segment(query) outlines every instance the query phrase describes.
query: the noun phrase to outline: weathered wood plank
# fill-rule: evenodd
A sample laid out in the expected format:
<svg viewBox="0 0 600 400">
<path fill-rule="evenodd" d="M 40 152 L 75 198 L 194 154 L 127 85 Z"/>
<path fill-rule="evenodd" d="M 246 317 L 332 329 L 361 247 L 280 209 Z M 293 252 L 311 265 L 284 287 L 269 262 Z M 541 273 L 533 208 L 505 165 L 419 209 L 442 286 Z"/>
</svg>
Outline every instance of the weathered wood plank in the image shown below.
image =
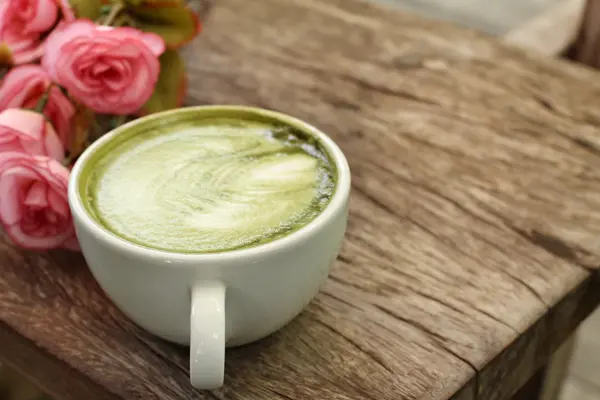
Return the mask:
<svg viewBox="0 0 600 400">
<path fill-rule="evenodd" d="M 33 391 L 34 387 L 29 383 L 25 384 L 26 380 L 43 387 L 49 393 L 55 394 L 57 399 L 72 400 L 90 399 L 99 400 L 115 400 L 119 398 L 106 392 L 106 388 L 99 385 L 82 372 L 72 368 L 66 363 L 56 358 L 54 354 L 50 354 L 41 349 L 29 340 L 16 332 L 3 323 L 0 323 L 0 343 L 3 347 L 0 351 L 0 360 L 8 362 L 18 371 L 23 371 L 20 377 L 22 383 L 23 391 Z M 14 389 L 14 377 L 0 376 L 6 379 L 5 385 Z M 0 375 L 5 374 L 4 366 L 0 366 Z M 12 399 L 12 396 L 6 399 L 0 390 L 0 397 L 4 400 Z"/>
<path fill-rule="evenodd" d="M 187 384 L 187 350 L 163 342 L 136 328 L 106 300 L 78 257 L 59 252 L 37 256 L 0 243 L 0 321 L 110 393 L 124 398 L 275 399 L 366 399 L 473 400 L 509 399 L 600 301 L 600 282 L 596 268 L 600 265 L 600 108 L 600 81 L 594 72 L 562 62 L 536 58 L 471 31 L 398 13 L 358 0 L 263 0 L 260 7 L 243 0 L 219 0 L 202 38 L 188 50 L 191 104 L 240 103 L 267 107 L 296 115 L 328 131 L 347 154 L 353 173 L 353 193 L 347 240 L 327 286 L 305 312 L 282 331 L 257 344 L 229 351 L 224 389 L 199 394 Z"/>
<path fill-rule="evenodd" d="M 510 400 L 542 400 L 541 397 L 544 379 L 546 372 L 545 368 L 542 368 L 535 373 L 529 380 Z"/>
<path fill-rule="evenodd" d="M 578 288 L 571 292 L 557 304 L 549 309 L 547 313 L 535 323 L 479 372 L 478 383 L 478 398 L 489 400 L 498 400 L 510 398 L 516 390 L 527 382 L 533 371 L 546 366 L 554 354 L 576 328 L 597 306 L 600 301 L 600 295 L 598 283 L 590 276 Z"/>
</svg>

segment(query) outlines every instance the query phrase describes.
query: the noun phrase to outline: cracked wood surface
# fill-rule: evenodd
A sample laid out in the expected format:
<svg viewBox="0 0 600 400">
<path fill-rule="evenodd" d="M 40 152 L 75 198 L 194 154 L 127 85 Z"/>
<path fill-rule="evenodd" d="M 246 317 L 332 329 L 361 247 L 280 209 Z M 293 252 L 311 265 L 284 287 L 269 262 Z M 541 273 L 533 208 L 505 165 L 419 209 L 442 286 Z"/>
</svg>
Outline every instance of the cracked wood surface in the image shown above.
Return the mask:
<svg viewBox="0 0 600 400">
<path fill-rule="evenodd" d="M 61 399 L 101 398 L 146 399 L 333 399 L 508 400 L 600 302 L 600 241 L 600 80 L 595 72 L 561 61 L 536 58 L 482 35 L 439 22 L 432 22 L 359 0 L 262 0 L 260 7 L 244 0 L 219 0 L 202 37 L 187 50 L 191 104 L 240 103 L 266 107 L 296 115 L 327 131 L 347 154 L 353 174 L 353 195 L 346 243 L 326 286 L 303 314 L 278 333 L 258 343 L 227 352 L 226 387 L 213 392 L 195 392 L 188 383 L 187 350 L 158 340 L 136 327 L 114 308 L 94 283 L 81 257 L 59 251 L 37 256 L 0 242 L 0 356 Z"/>
</svg>

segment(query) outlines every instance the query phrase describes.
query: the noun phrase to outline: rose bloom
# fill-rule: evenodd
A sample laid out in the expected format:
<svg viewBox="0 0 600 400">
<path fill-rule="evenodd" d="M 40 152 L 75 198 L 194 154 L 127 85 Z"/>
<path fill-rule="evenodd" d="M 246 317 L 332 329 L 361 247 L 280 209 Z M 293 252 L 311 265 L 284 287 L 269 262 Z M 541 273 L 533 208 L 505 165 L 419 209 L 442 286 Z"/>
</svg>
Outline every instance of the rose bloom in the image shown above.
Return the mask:
<svg viewBox="0 0 600 400">
<path fill-rule="evenodd" d="M 46 250 L 61 247 L 71 249 L 79 249 L 67 198 L 67 188 L 69 171 L 55 160 L 42 156 L 33 156 L 22 153 L 9 152 L 0 154 L 0 221 L 4 229 L 15 244 L 27 248 L 37 250 Z"/>
<path fill-rule="evenodd" d="M 47 38 L 45 54 L 42 60 L 42 65 L 53 79 L 68 90 L 71 95 L 96 112 L 108 114 L 131 114 L 137 112 L 151 96 L 159 76 L 160 66 L 158 58 L 164 51 L 165 45 L 161 37 L 152 33 L 145 33 L 134 28 L 124 27 L 115 28 L 97 25 L 88 20 L 77 20 L 58 28 Z"/>
<path fill-rule="evenodd" d="M 51 124 L 47 121 L 43 115 L 35 111 L 20 109 L 8 109 L 0 113 L 0 153 L 7 152 L 19 152 L 31 155 L 38 155 L 47 156 L 61 162 L 64 157 L 64 149 Z"/>
<path fill-rule="evenodd" d="M 0 112 L 9 108 L 34 108 L 42 95 L 46 92 L 52 81 L 50 77 L 47 73 L 41 66 L 32 64 L 14 67 L 5 76 L 0 89 Z M 75 113 L 75 107 L 71 102 L 58 87 L 53 87 L 50 92 L 48 101 L 43 111 L 51 122 L 57 133 L 62 143 L 63 147 L 68 148 L 71 141 L 71 130 L 72 120 Z"/>
<path fill-rule="evenodd" d="M 66 21 L 71 21 L 75 19 L 67 0 L 3 0 L 0 6 L 0 43 L 8 48 L 10 54 L 2 54 L 4 62 L 18 65 L 34 61 L 40 58 L 43 53 L 42 36 L 49 32 L 61 18 Z"/>
</svg>

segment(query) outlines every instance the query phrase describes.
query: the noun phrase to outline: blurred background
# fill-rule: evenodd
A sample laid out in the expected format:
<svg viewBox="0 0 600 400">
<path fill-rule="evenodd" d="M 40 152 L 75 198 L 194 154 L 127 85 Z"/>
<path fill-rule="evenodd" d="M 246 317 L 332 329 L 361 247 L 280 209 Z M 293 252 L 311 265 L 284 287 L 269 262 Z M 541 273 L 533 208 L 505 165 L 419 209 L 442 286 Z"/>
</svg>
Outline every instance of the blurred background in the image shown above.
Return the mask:
<svg viewBox="0 0 600 400">
<path fill-rule="evenodd" d="M 458 24 L 496 35 L 504 35 L 514 28 L 543 13 L 564 0 L 373 0 L 382 3 L 389 4 L 400 9 L 434 18 L 448 20 Z"/>
</svg>

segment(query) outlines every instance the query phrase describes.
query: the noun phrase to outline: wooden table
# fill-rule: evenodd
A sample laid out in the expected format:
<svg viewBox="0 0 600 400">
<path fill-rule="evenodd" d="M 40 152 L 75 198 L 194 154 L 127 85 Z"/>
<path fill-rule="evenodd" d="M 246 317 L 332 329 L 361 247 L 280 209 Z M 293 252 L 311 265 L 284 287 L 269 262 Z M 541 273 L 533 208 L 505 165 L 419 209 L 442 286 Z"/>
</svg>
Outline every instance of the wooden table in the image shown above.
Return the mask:
<svg viewBox="0 0 600 400">
<path fill-rule="evenodd" d="M 226 387 L 210 393 L 195 392 L 188 383 L 187 350 L 161 341 L 139 329 L 117 311 L 95 284 L 81 257 L 60 251 L 39 255 L 14 248 L 4 240 L 0 244 L 0 356 L 60 399 L 353 399 L 508 400 L 536 372 L 600 301 L 600 74 L 562 61 L 535 58 L 480 34 L 438 22 L 427 21 L 359 0 L 260 0 L 219 0 L 202 38 L 188 50 L 191 104 L 240 103 L 272 108 L 298 116 L 328 131 L 346 153 L 353 172 L 353 194 L 347 239 L 326 286 L 305 312 L 282 331 L 259 343 L 227 352 Z"/>
</svg>

